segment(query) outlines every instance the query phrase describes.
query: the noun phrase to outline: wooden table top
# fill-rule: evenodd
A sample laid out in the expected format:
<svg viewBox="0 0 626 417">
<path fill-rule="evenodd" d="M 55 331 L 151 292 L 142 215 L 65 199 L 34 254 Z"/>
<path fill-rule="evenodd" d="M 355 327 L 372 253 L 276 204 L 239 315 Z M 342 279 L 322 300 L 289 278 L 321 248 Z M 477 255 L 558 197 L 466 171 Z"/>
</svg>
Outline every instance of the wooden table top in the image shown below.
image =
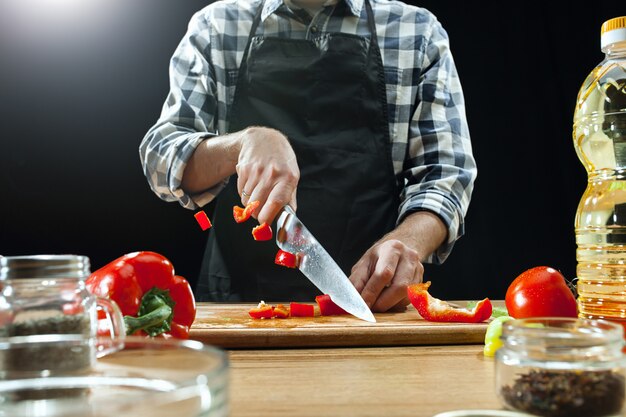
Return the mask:
<svg viewBox="0 0 626 417">
<path fill-rule="evenodd" d="M 483 345 L 459 345 L 451 346 L 350 347 L 346 348 L 284 349 L 229 350 L 230 366 L 230 415 L 234 417 L 327 416 L 396 416 L 429 417 L 441 412 L 462 409 L 501 409 L 494 390 L 494 359 L 482 356 Z"/>
</svg>

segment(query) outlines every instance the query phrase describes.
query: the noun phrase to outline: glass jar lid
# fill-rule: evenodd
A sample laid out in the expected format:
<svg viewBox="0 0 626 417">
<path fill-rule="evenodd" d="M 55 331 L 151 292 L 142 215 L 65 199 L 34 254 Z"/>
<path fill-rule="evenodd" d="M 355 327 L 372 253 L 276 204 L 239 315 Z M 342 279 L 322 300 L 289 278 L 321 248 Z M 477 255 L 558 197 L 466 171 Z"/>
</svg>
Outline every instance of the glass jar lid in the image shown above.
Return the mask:
<svg viewBox="0 0 626 417">
<path fill-rule="evenodd" d="M 63 254 L 65 255 L 44 255 L 22 256 L 8 256 L 0 257 L 0 281 L 19 279 L 61 279 L 65 278 L 82 279 L 86 279 L 90 273 L 90 262 L 88 257 L 77 255 Z"/>
<path fill-rule="evenodd" d="M 546 362 L 569 362 L 581 365 L 593 363 L 597 364 L 621 358 L 621 350 L 624 345 L 624 330 L 622 326 L 608 321 L 577 318 L 530 318 L 506 321 L 503 325 L 501 338 L 507 351 L 528 359 Z"/>
</svg>

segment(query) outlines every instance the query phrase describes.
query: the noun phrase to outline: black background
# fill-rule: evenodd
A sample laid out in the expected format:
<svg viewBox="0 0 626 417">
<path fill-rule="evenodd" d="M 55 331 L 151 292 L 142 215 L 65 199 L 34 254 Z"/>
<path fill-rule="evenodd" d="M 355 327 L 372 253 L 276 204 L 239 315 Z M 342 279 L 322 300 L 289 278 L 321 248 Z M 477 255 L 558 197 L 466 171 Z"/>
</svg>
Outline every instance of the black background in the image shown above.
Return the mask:
<svg viewBox="0 0 626 417">
<path fill-rule="evenodd" d="M 76 253 L 90 256 L 94 270 L 124 253 L 147 249 L 160 252 L 174 262 L 177 272 L 195 283 L 206 237 L 198 227 L 192 213 L 176 203 L 164 203 L 150 191 L 139 164 L 138 147 L 145 132 L 156 121 L 168 90 L 167 62 L 186 29 L 189 18 L 209 1 L 175 0 L 0 0 L 0 255 L 55 253 Z M 517 2 L 485 1 L 481 2 L 433 1 L 411 2 L 431 10 L 447 29 L 465 93 L 468 118 L 479 174 L 466 222 L 466 232 L 444 266 L 426 266 L 425 278 L 436 282 L 430 291 L 437 297 L 452 299 L 488 297 L 503 298 L 508 283 L 524 270 L 537 265 L 549 265 L 561 270 L 569 280 L 575 277 L 574 215 L 586 183 L 586 174 L 575 153 L 570 133 L 576 94 L 587 73 L 604 57 L 599 48 L 599 28 L 606 19 L 626 14 L 625 8 L 614 1 L 598 1 L 575 7 L 578 3 L 537 1 Z"/>
</svg>

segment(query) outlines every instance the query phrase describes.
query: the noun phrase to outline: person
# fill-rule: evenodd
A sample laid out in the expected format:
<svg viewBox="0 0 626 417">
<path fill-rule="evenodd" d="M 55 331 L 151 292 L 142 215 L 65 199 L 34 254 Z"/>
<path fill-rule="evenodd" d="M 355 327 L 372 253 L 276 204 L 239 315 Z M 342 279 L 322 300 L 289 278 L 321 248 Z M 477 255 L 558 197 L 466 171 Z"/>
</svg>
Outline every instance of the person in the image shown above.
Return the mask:
<svg viewBox="0 0 626 417">
<path fill-rule="evenodd" d="M 407 285 L 423 280 L 424 263 L 441 263 L 448 257 L 455 242 L 464 232 L 464 222 L 477 172 L 466 120 L 463 93 L 445 30 L 432 12 L 397 1 L 371 0 L 225 0 L 212 3 L 195 14 L 170 63 L 170 91 L 158 120 L 140 144 L 140 156 L 146 178 L 154 192 L 165 201 L 178 201 L 185 208 L 197 209 L 211 202 L 213 223 L 195 293 L 199 301 L 311 301 L 319 292 L 300 271 L 274 265 L 275 241 L 254 242 L 248 226 L 233 221 L 233 206 L 261 202 L 253 214 L 258 222 L 272 224 L 286 204 L 297 210 L 298 217 L 339 264 L 371 309 L 378 312 L 405 308 L 408 304 Z"/>
</svg>

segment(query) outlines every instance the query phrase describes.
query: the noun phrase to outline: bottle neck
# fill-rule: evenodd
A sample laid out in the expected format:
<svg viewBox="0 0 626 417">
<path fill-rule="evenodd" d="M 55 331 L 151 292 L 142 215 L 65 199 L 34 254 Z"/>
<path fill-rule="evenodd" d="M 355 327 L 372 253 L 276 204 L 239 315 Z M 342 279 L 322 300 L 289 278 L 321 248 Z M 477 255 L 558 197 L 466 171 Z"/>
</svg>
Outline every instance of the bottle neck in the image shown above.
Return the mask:
<svg viewBox="0 0 626 417">
<path fill-rule="evenodd" d="M 626 40 L 621 42 L 616 42 L 605 46 L 602 50 L 605 54 L 607 59 L 613 59 L 626 56 Z"/>
</svg>

